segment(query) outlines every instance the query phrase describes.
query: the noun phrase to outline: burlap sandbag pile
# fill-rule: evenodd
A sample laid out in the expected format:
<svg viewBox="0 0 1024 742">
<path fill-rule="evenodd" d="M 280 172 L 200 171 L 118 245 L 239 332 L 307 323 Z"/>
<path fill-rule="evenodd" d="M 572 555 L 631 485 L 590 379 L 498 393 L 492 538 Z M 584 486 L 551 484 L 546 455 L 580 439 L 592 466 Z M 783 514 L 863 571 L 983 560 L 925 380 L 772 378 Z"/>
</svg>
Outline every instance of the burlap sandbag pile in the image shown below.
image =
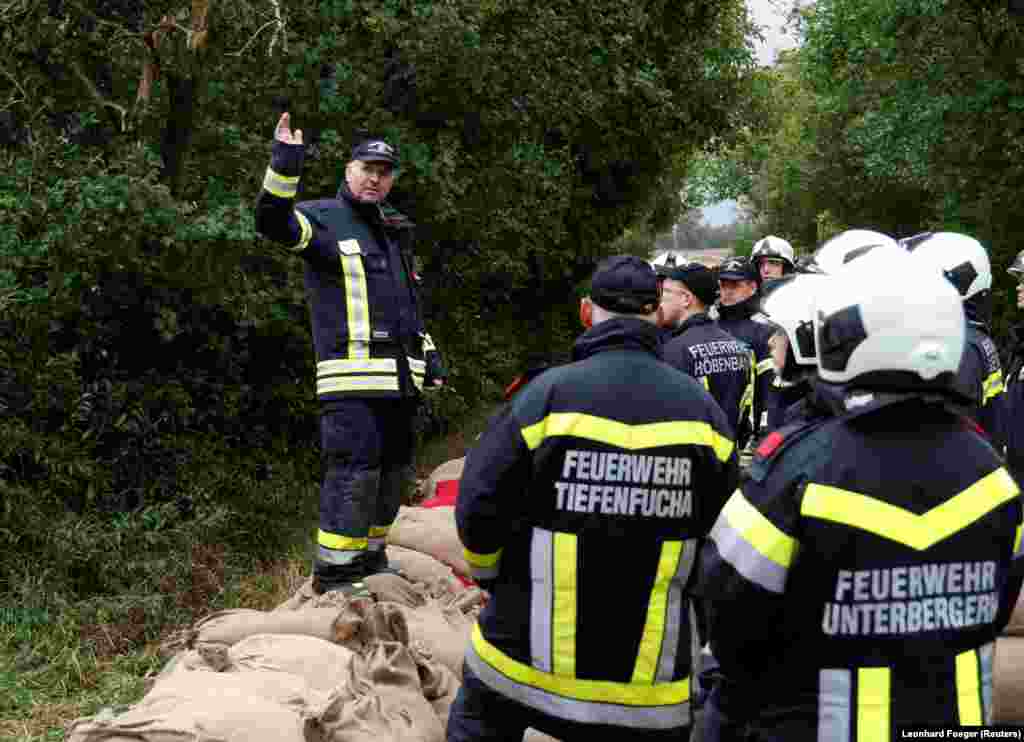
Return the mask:
<svg viewBox="0 0 1024 742">
<path fill-rule="evenodd" d="M 382 574 L 366 579 L 372 597 L 348 598 L 338 592 L 315 596 L 308 579 L 286 602 L 271 611 L 240 609 L 215 612 L 166 641 L 162 649 L 172 659 L 150 683 L 144 698 L 122 714 L 109 709 L 67 725 L 68 742 L 243 742 L 443 742 L 450 707 L 461 683 L 462 663 L 473 624 L 487 594 L 457 578 L 452 562 L 466 575 L 450 506 L 426 516 L 428 508 L 404 508 L 396 527 L 398 540 L 387 548 L 390 563 L 400 574 Z M 428 495 L 446 478 L 458 478 L 462 460 L 442 465 L 428 481 Z M 528 742 L 552 740 L 530 729 L 525 738 Z"/>
</svg>

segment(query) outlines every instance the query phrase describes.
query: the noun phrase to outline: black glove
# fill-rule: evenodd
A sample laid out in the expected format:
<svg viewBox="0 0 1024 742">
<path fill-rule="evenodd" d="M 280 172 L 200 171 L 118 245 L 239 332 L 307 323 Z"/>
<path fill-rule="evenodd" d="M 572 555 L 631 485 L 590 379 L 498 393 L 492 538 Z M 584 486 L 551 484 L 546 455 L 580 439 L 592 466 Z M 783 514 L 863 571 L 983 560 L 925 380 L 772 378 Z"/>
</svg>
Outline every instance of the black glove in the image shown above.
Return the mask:
<svg viewBox="0 0 1024 742">
<path fill-rule="evenodd" d="M 442 360 L 440 352 L 436 350 L 428 350 L 425 354 L 426 373 L 425 376 L 425 385 L 429 386 L 433 386 L 435 380 L 446 381 L 448 373 Z"/>
</svg>

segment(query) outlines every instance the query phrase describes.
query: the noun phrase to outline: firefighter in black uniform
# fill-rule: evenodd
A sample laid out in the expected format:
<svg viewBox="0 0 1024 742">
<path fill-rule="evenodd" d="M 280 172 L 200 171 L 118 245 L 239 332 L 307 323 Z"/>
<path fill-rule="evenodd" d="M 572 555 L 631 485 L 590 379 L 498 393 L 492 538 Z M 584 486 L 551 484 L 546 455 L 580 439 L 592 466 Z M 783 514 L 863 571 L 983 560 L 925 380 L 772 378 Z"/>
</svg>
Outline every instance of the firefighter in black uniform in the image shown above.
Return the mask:
<svg viewBox="0 0 1024 742">
<path fill-rule="evenodd" d="M 1019 483 L 1024 481 L 1024 322 L 1011 328 L 1011 340 L 1010 357 L 1007 376 L 1006 405 L 1006 453 L 1007 465 Z M 1016 303 L 1018 309 L 1024 309 L 1024 251 L 1020 251 L 1007 271 L 1018 281 L 1016 289 Z"/>
<path fill-rule="evenodd" d="M 1007 621 L 1020 590 L 1022 509 L 1018 488 L 975 424 L 960 414 L 955 376 L 964 347 L 965 319 L 959 296 L 945 280 L 904 257 L 880 271 L 877 260 L 860 262 L 825 282 L 816 299 L 815 330 L 819 376 L 814 385 L 832 388 L 833 416 L 783 427 L 766 438 L 751 467 L 751 479 L 728 500 L 702 552 L 697 593 L 711 602 L 711 645 L 727 680 L 714 688 L 710 706 L 726 709 L 745 742 L 839 742 L 896 740 L 896 725 L 980 725 L 991 717 L 993 641 Z"/>
<path fill-rule="evenodd" d="M 957 378 L 964 391 L 972 400 L 971 415 L 985 431 L 993 445 L 1002 454 L 1006 449 L 1006 399 L 1003 373 L 997 347 L 987 331 L 991 318 L 991 292 L 992 274 L 987 250 L 976 240 L 961 233 L 924 233 L 908 239 L 903 243 L 915 260 L 945 276 L 961 294 L 968 322 L 966 347 Z"/>
<path fill-rule="evenodd" d="M 773 389 L 774 369 L 768 342 L 774 331 L 759 311 L 759 297 L 760 276 L 754 264 L 747 258 L 729 258 L 721 265 L 718 273 L 719 291 L 719 300 L 713 313 L 720 328 L 749 346 L 754 354 L 755 374 L 756 378 L 752 411 L 752 429 L 755 437 L 763 434 L 767 429 L 767 410 L 772 406 L 771 397 L 777 391 Z"/>
<path fill-rule="evenodd" d="M 711 269 L 699 263 L 684 262 L 673 265 L 655 265 L 662 280 L 662 325 L 672 333 L 663 343 L 661 352 L 663 360 L 693 377 L 704 385 L 721 407 L 736 434 L 737 445 L 742 449 L 750 435 L 750 405 L 753 400 L 753 365 L 750 349 L 716 325 L 708 316 L 707 309 L 713 305 L 717 296 L 717 282 Z"/>
<path fill-rule="evenodd" d="M 590 300 L 583 305 L 588 329 L 573 346 L 573 362 L 548 369 L 521 388 L 468 453 L 456 508 L 457 526 L 473 576 L 492 594 L 472 632 L 462 686 L 449 714 L 448 742 L 520 739 L 529 726 L 564 740 L 685 740 L 690 722 L 690 619 L 687 592 L 701 538 L 737 482 L 737 455 L 724 414 L 700 383 L 658 360 L 658 280 L 649 263 L 627 255 L 602 260 L 592 279 Z"/>
<path fill-rule="evenodd" d="M 325 472 L 320 497 L 320 522 L 312 584 L 317 593 L 337 589 L 354 594 L 365 591 L 360 578 L 387 569 L 385 538 L 397 514 L 413 456 L 413 422 L 421 388 L 442 383 L 446 374 L 431 338 L 425 333 L 413 279 L 411 257 L 399 244 L 410 237 L 410 222 L 402 217 L 385 217 L 381 206 L 391 188 L 398 160 L 394 148 L 380 140 L 365 140 L 354 148 L 338 198 L 294 203 L 301 175 L 304 150 L 300 129 L 292 133 L 287 112 L 278 120 L 272 157 L 256 208 L 256 228 L 261 234 L 285 246 L 306 261 L 305 278 L 317 364 L 316 388 L 321 407 L 321 438 Z"/>
<path fill-rule="evenodd" d="M 799 415 L 805 406 L 801 404 L 811 391 L 811 381 L 817 368 L 814 352 L 813 311 L 814 293 L 824 276 L 809 274 L 792 274 L 769 283 L 763 291 L 761 310 L 776 331 L 769 342 L 775 369 L 775 383 L 777 392 L 768 411 L 767 430 L 775 430 L 791 417 Z"/>
</svg>

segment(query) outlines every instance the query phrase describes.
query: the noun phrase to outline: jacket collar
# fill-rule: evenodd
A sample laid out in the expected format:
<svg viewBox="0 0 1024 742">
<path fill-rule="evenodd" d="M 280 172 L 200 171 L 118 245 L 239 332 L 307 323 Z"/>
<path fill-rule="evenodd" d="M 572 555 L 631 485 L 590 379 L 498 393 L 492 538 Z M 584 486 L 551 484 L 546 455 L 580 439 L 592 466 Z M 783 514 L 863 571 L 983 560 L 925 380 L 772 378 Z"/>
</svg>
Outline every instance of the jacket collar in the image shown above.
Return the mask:
<svg viewBox="0 0 1024 742">
<path fill-rule="evenodd" d="M 751 297 L 736 304 L 729 306 L 719 304 L 717 308 L 719 318 L 728 321 L 732 321 L 744 319 L 748 319 L 758 312 L 759 308 L 760 294 L 755 292 Z"/>
<path fill-rule="evenodd" d="M 618 317 L 609 319 L 594 326 L 577 339 L 573 347 L 572 356 L 574 362 L 604 351 L 621 349 L 640 351 L 656 355 L 659 346 L 662 331 L 655 325 L 637 318 L 625 317 Z"/>
<path fill-rule="evenodd" d="M 678 325 L 673 332 L 674 336 L 679 335 L 693 327 L 712 323 L 711 319 L 706 312 L 701 312 L 690 316 Z"/>
<path fill-rule="evenodd" d="M 382 205 L 377 203 L 369 203 L 358 200 L 351 192 L 346 182 L 342 181 L 338 191 L 337 198 L 344 201 L 357 213 L 370 224 L 379 225 L 383 223 L 383 214 Z"/>
</svg>

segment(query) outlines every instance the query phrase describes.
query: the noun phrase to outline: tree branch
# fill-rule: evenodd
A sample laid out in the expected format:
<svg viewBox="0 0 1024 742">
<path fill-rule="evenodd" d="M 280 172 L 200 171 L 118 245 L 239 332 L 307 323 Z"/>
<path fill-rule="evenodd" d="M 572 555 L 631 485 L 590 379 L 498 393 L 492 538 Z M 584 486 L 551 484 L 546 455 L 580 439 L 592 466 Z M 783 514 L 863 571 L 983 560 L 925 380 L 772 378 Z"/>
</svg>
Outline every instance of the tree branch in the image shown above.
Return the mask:
<svg viewBox="0 0 1024 742">
<path fill-rule="evenodd" d="M 256 40 L 263 30 L 271 26 L 279 24 L 279 20 L 276 19 L 269 21 L 261 26 L 239 51 L 235 52 L 226 53 L 226 56 L 236 56 L 240 57 Z"/>
<path fill-rule="evenodd" d="M 98 90 L 93 83 L 80 67 L 77 60 L 73 59 L 69 61 L 69 67 L 86 89 L 92 99 L 103 107 L 112 109 L 120 114 L 121 122 L 121 132 L 126 131 L 126 120 L 128 113 L 126 108 L 105 98 Z"/>
</svg>

